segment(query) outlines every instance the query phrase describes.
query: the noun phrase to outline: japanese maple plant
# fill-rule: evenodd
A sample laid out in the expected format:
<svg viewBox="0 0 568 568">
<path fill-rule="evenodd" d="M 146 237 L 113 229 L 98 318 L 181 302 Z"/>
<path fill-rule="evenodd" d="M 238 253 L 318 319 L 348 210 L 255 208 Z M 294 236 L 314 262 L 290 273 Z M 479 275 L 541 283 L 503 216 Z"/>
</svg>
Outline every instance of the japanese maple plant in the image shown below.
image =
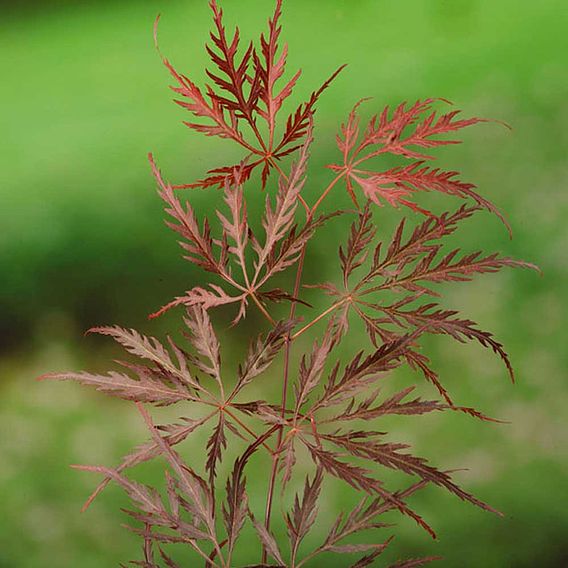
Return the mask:
<svg viewBox="0 0 568 568">
<path fill-rule="evenodd" d="M 338 159 L 328 166 L 329 184 L 317 188 L 307 174 L 316 104 L 344 67 L 340 68 L 289 115 L 282 110 L 300 77 L 300 71 L 286 77 L 287 46 L 280 43 L 282 0 L 278 0 L 267 29 L 256 43 L 242 45 L 239 29 L 228 34 L 217 0 L 210 0 L 214 27 L 206 49 L 212 65 L 206 71 L 211 83 L 201 88 L 161 57 L 173 80 L 178 103 L 192 118 L 184 124 L 200 134 L 230 140 L 243 149 L 240 163 L 220 166 L 193 183 L 173 184 L 160 172 L 152 155 L 149 160 L 168 219 L 166 224 L 179 235 L 185 258 L 201 269 L 204 279 L 151 316 L 156 317 L 173 308 L 181 311 L 185 340 L 164 342 L 121 327 L 96 327 L 91 332 L 111 336 L 137 359 L 119 363 L 122 368 L 102 375 L 86 372 L 52 373 L 43 378 L 76 381 L 135 404 L 149 432 L 149 441 L 133 450 L 117 467 L 76 466 L 103 477 L 85 507 L 112 481 L 124 489 L 131 501 L 132 530 L 141 536 L 143 559 L 132 563 L 143 567 L 195 565 L 218 568 L 237 566 L 236 557 L 259 567 L 333 565 L 364 567 L 381 561 L 395 530 L 384 522 L 384 514 L 398 512 L 435 537 L 432 527 L 409 503 L 409 498 L 427 485 L 435 485 L 484 510 L 498 512 L 460 487 L 449 472 L 436 467 L 384 432 L 386 419 L 450 411 L 484 421 L 493 420 L 473 408 L 456 405 L 420 345 L 427 334 L 446 335 L 459 342 L 474 341 L 496 353 L 513 379 L 513 369 L 503 346 L 489 332 L 432 300 L 440 283 L 469 281 L 474 275 L 533 265 L 495 254 L 447 249 L 445 243 L 460 225 L 484 209 L 506 222 L 497 208 L 455 173 L 430 166 L 435 148 L 458 143 L 457 132 L 486 121 L 479 118 L 463 118 L 442 99 L 428 99 L 384 109 L 362 124 L 360 116 L 364 101 L 357 103 L 337 134 Z M 325 226 L 347 217 L 351 228 L 338 238 L 337 277 L 327 282 L 307 282 L 304 275 L 306 252 Z M 235 332 L 253 310 L 260 328 L 237 370 L 222 365 L 222 348 L 209 314 L 220 305 L 235 315 L 223 326 L 226 334 Z M 318 517 L 318 498 L 327 483 L 336 488 L 340 482 L 354 491 L 353 508 L 332 519 Z M 129 469 L 156 458 L 167 462 L 164 484 L 160 490 L 126 476 Z M 191 203 L 195 190 L 223 194 L 223 206 L 201 222 Z M 437 192 L 462 205 L 437 215 L 414 201 L 423 192 Z M 394 370 L 405 365 L 413 371 L 396 377 L 422 376 L 432 387 L 426 398 L 391 380 Z M 379 234 L 374 219 L 407 211 L 391 235 Z M 179 420 L 159 425 L 150 407 L 178 406 Z M 383 473 L 393 469 L 412 478 L 406 486 L 390 488 Z M 208 430 L 204 451 L 185 443 L 194 433 Z M 262 471 L 263 486 L 246 484 L 251 462 Z M 346 189 L 353 204 L 338 211 L 336 194 Z M 349 340 L 349 327 L 366 329 L 367 342 Z M 404 559 L 391 566 L 420 566 L 436 558 Z M 248 200 L 261 200 L 259 219 L 247 216 Z M 184 546 L 193 557 L 192 564 L 182 564 L 177 556 Z M 383 167 L 387 155 L 401 161 L 397 167 Z M 317 522 L 317 534 L 305 539 Z M 253 534 L 259 547 L 249 546 Z"/>
</svg>

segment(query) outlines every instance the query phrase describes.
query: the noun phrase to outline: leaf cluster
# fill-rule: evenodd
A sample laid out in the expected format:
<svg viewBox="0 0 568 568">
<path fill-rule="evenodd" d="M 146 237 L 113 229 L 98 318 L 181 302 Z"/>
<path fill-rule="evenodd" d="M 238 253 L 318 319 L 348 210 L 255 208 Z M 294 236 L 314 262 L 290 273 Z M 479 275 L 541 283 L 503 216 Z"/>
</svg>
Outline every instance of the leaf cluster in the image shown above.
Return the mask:
<svg viewBox="0 0 568 568">
<path fill-rule="evenodd" d="M 259 566 L 303 567 L 325 553 L 352 559 L 344 565 L 360 568 L 377 563 L 395 536 L 383 516 L 396 510 L 435 537 L 433 527 L 410 505 L 412 495 L 427 486 L 436 486 L 477 507 L 499 513 L 457 484 L 452 473 L 415 454 L 410 446 L 384 431 L 387 418 L 456 412 L 484 421 L 495 421 L 478 410 L 456 403 L 421 347 L 426 335 L 443 335 L 460 343 L 473 342 L 496 353 L 513 379 L 513 366 L 501 342 L 440 299 L 446 286 L 509 267 L 536 268 L 531 264 L 497 254 L 448 248 L 451 234 L 483 209 L 505 218 L 472 184 L 461 181 L 457 172 L 430 167 L 434 149 L 457 143 L 460 130 L 486 121 L 435 109 L 445 101 L 429 99 L 382 110 L 361 127 L 361 100 L 349 115 L 336 138 L 341 160 L 327 167 L 333 176 L 311 204 L 305 196 L 316 103 L 343 67 L 286 117 L 282 111 L 301 75 L 286 76 L 287 46 L 281 43 L 282 0 L 278 0 L 267 28 L 257 41 L 243 45 L 239 28 L 228 33 L 218 2 L 210 0 L 214 26 L 206 50 L 212 63 L 206 72 L 210 82 L 202 88 L 161 56 L 172 79 L 177 102 L 192 117 L 184 123 L 198 133 L 230 140 L 245 151 L 241 163 L 220 166 L 195 183 L 173 184 L 165 179 L 151 155 L 150 162 L 170 228 L 178 235 L 185 259 L 204 270 L 205 277 L 155 313 L 154 318 L 175 307 L 182 311 L 184 341 L 159 340 L 119 326 L 93 328 L 91 332 L 114 338 L 129 357 L 106 375 L 86 372 L 50 373 L 43 379 L 76 381 L 136 405 L 150 437 L 114 467 L 77 466 L 103 477 L 87 501 L 85 509 L 112 480 L 130 496 L 132 528 L 142 538 L 143 559 L 132 564 L 148 568 L 181 566 L 175 559 L 176 547 L 189 547 L 205 567 L 231 567 L 245 526 L 255 530 L 259 544 Z M 317 240 L 321 225 L 348 216 L 352 219 L 348 235 L 338 235 L 337 279 L 308 286 L 302 280 L 308 245 Z M 254 338 L 236 371 L 226 368 L 223 350 L 210 314 L 215 307 L 234 305 L 233 327 L 241 325 L 253 308 L 263 317 L 264 327 Z M 324 520 L 317 516 L 322 489 L 333 477 L 360 497 L 354 508 L 339 515 L 316 546 L 307 537 Z M 265 509 L 256 511 L 248 500 L 247 470 L 253 457 L 256 464 L 268 464 Z M 221 190 L 224 204 L 211 218 L 200 219 L 184 189 Z M 127 472 L 141 463 L 162 458 L 167 464 L 162 490 L 134 481 Z M 421 192 L 438 192 L 465 203 L 438 216 L 416 203 Z M 401 219 L 392 235 L 380 234 L 375 219 L 379 206 L 406 207 L 411 216 Z M 392 388 L 393 370 L 407 366 L 433 386 L 431 396 L 418 395 L 415 384 Z M 357 209 L 321 214 L 321 207 L 342 181 Z M 150 407 L 175 406 L 181 415 L 177 421 L 156 425 Z M 283 393 L 279 400 L 262 400 L 257 394 L 269 379 L 280 381 Z M 368 339 L 354 351 L 348 336 L 356 321 L 362 322 Z M 273 503 L 278 499 L 288 543 L 275 537 Z M 247 204 L 258 198 L 265 202 L 261 218 L 251 224 Z M 381 170 L 381 158 L 388 154 L 408 160 L 407 165 Z M 208 431 L 207 441 L 201 451 L 185 442 L 197 431 Z M 403 488 L 389 487 L 389 470 L 410 478 Z M 401 560 L 392 567 L 424 566 L 435 558 Z M 300 454 L 309 456 L 311 471 L 303 480 L 299 474 Z M 308 287 L 321 296 L 314 309 L 304 297 Z M 292 363 L 292 350 L 305 350 L 296 369 Z M 281 288 L 283 274 L 292 275 L 294 284 Z M 228 445 L 238 457 L 228 465 Z M 295 496 L 289 509 L 285 505 L 290 490 Z M 367 544 L 351 537 L 367 533 Z M 300 340 L 313 335 L 312 347 Z"/>
</svg>

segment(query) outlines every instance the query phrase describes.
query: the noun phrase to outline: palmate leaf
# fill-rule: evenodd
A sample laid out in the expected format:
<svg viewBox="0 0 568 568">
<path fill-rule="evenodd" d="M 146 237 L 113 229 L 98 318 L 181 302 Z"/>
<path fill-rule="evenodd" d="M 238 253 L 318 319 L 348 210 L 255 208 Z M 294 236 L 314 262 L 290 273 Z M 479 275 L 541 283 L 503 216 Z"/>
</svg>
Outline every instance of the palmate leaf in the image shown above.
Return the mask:
<svg viewBox="0 0 568 568">
<path fill-rule="evenodd" d="M 461 142 L 454 139 L 441 139 L 437 136 L 454 133 L 467 127 L 487 121 L 479 118 L 458 119 L 459 111 L 440 114 L 430 109 L 437 99 L 427 99 L 410 106 L 403 102 L 392 113 L 387 106 L 380 114 L 372 117 L 361 136 L 359 108 L 363 101 L 357 103 L 337 138 L 338 147 L 343 156 L 343 164 L 334 164 L 329 166 L 333 171 L 346 173 L 346 188 L 356 204 L 357 200 L 354 190 L 354 184 L 360 187 L 366 199 L 380 206 L 385 202 L 395 207 L 402 205 L 427 215 L 432 215 L 409 198 L 417 191 L 435 191 L 463 198 L 470 198 L 480 206 L 494 213 L 510 228 L 504 217 L 492 203 L 474 191 L 475 185 L 456 181 L 457 172 L 445 172 L 424 166 L 425 162 L 435 158 L 413 148 L 429 149 Z M 363 165 L 375 158 L 387 154 L 399 155 L 405 158 L 418 160 L 408 165 L 383 171 L 364 168 Z"/>
<path fill-rule="evenodd" d="M 206 71 L 213 84 L 201 89 L 187 76 L 177 71 L 167 58 L 161 56 L 162 60 L 174 81 L 173 91 L 180 97 L 175 102 L 194 116 L 200 122 L 184 121 L 185 125 L 202 134 L 231 140 L 246 150 L 248 157 L 255 156 L 246 166 L 245 177 L 241 180 L 249 179 L 255 169 L 262 167 L 262 188 L 266 186 L 270 172 L 276 167 L 276 162 L 297 150 L 297 144 L 306 134 L 318 100 L 344 67 L 340 67 L 331 77 L 288 117 L 286 127 L 281 137 L 276 141 L 277 116 L 284 103 L 291 95 L 302 71 L 297 71 L 281 86 L 277 86 L 286 73 L 287 45 L 280 48 L 282 0 L 277 0 L 267 33 L 261 35 L 258 48 L 249 42 L 245 49 L 241 50 L 241 35 L 238 26 L 232 36 L 227 35 L 223 20 L 223 12 L 216 0 L 210 0 L 214 29 L 210 34 L 211 42 L 205 49 L 213 65 Z M 195 188 L 222 187 L 235 181 L 235 167 L 221 166 L 210 171 L 208 176 L 194 183 L 178 184 L 173 188 Z M 266 123 L 268 132 L 265 137 L 258 125 L 258 118 Z M 250 141 L 242 128 L 243 122 L 252 136 Z M 155 28 L 156 46 L 158 18 Z"/>
</svg>

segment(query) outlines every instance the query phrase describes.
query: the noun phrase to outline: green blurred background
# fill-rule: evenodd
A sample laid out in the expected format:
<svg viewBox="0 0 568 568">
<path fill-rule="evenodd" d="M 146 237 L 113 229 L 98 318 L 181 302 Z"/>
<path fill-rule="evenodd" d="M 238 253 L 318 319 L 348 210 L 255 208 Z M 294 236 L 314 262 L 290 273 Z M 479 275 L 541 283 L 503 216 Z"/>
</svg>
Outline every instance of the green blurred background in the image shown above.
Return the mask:
<svg viewBox="0 0 568 568">
<path fill-rule="evenodd" d="M 151 149 L 170 179 L 187 181 L 203 175 L 206 169 L 240 158 L 231 145 L 203 139 L 182 127 L 183 112 L 171 103 L 167 77 L 151 42 L 155 14 L 162 12 L 161 47 L 178 67 L 201 79 L 209 21 L 206 0 L 98 1 L 84 2 L 45 0 L 2 4 L 0 122 L 3 141 L 0 157 L 0 568 L 58 568 L 115 566 L 138 555 L 138 540 L 120 527 L 125 499 L 112 487 L 86 515 L 78 509 L 96 480 L 67 468 L 70 463 L 111 464 L 145 436 L 137 414 L 128 406 L 72 385 L 37 384 L 33 379 L 44 371 L 82 368 L 105 369 L 105 360 L 118 354 L 105 340 L 82 337 L 83 331 L 94 324 L 115 323 L 157 335 L 179 320 L 176 314 L 150 324 L 145 317 L 199 277 L 180 257 L 174 237 L 166 231 L 145 156 Z M 442 536 L 437 543 L 403 520 L 389 558 L 436 554 L 446 557 L 439 566 L 504 567 L 559 567 L 568 565 L 567 393 L 566 384 L 568 233 L 567 164 L 568 132 L 567 6 L 565 0 L 522 1 L 514 0 L 286 0 L 284 21 L 292 68 L 302 66 L 305 75 L 295 96 L 298 103 L 341 62 L 350 66 L 321 101 L 317 117 L 317 145 L 308 191 L 314 195 L 330 176 L 320 166 L 337 159 L 333 135 L 356 100 L 372 95 L 370 108 L 433 95 L 450 99 L 471 114 L 501 119 L 514 126 L 511 132 L 493 124 L 465 133 L 466 144 L 441 153 L 440 165 L 459 169 L 508 214 L 516 236 L 512 242 L 497 220 L 484 214 L 455 239 L 471 249 L 497 250 L 540 264 L 544 277 L 518 271 L 483 277 L 464 287 L 447 286 L 447 300 L 505 341 L 518 372 L 518 385 L 511 387 L 498 361 L 474 346 L 458 346 L 442 339 L 428 342 L 428 351 L 459 400 L 511 422 L 508 426 L 482 425 L 459 415 L 395 423 L 396 440 L 410 441 L 443 468 L 469 467 L 459 478 L 467 488 L 506 513 L 504 520 L 476 510 L 436 490 L 426 491 L 414 503 Z M 266 0 L 225 0 L 228 23 L 238 18 L 245 36 L 263 26 L 273 4 Z M 332 232 L 310 251 L 308 280 L 333 276 L 337 243 Z M 349 498 L 331 486 L 325 496 L 320 531 Z M 198 209 L 211 209 L 219 200 L 214 191 L 193 196 Z M 389 228 L 400 214 L 384 209 L 377 220 Z M 266 476 L 260 468 L 253 501 L 260 503 Z M 232 336 L 228 359 L 235 359 L 245 347 Z M 261 320 L 252 318 L 244 335 L 254 333 Z M 313 566 L 337 565 L 330 557 Z"/>
</svg>

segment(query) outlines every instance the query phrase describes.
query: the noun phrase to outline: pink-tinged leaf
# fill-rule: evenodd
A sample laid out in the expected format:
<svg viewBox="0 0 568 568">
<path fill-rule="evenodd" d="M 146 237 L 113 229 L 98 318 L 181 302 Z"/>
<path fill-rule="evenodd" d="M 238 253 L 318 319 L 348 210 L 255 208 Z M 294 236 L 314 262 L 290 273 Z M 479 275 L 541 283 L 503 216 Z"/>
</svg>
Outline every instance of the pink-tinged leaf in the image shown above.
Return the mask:
<svg viewBox="0 0 568 568">
<path fill-rule="evenodd" d="M 207 74 L 213 80 L 215 84 L 230 95 L 230 99 L 214 94 L 215 100 L 224 107 L 235 112 L 239 110 L 250 123 L 257 97 L 253 88 L 248 96 L 245 91 L 247 84 L 247 75 L 249 67 L 252 63 L 254 50 L 250 43 L 243 56 L 240 63 L 237 62 L 240 40 L 240 32 L 237 27 L 232 39 L 228 39 L 223 22 L 223 13 L 215 1 L 211 1 L 210 6 L 213 12 L 215 29 L 210 35 L 213 45 L 206 48 L 208 54 L 220 73 L 225 77 L 208 70 Z"/>
<path fill-rule="evenodd" d="M 201 305 L 190 306 L 187 311 L 187 316 L 183 318 L 186 325 L 190 332 L 190 339 L 192 344 L 200 355 L 208 360 L 209 364 L 194 359 L 194 363 L 198 363 L 198 368 L 219 382 L 221 381 L 221 358 L 219 342 L 206 309 Z"/>
<path fill-rule="evenodd" d="M 237 383 L 229 399 L 233 398 L 245 387 L 249 384 L 258 376 L 265 372 L 270 366 L 281 350 L 285 343 L 285 339 L 288 334 L 297 324 L 297 320 L 292 320 L 285 322 L 278 322 L 273 329 L 268 334 L 259 336 L 250 346 L 245 363 L 239 366 Z"/>
<path fill-rule="evenodd" d="M 178 85 L 170 88 L 174 92 L 183 98 L 175 100 L 176 104 L 188 111 L 198 118 L 205 118 L 210 120 L 213 124 L 204 124 L 184 121 L 184 124 L 190 128 L 207 136 L 215 136 L 226 139 L 232 139 L 237 141 L 241 138 L 235 128 L 226 122 L 221 105 L 215 99 L 208 103 L 199 87 L 186 76 L 178 73 L 167 59 L 163 59 L 164 64 Z"/>
<path fill-rule="evenodd" d="M 177 482 L 180 488 L 189 500 L 180 500 L 180 504 L 199 521 L 204 525 L 207 531 L 206 537 L 216 545 L 215 526 L 212 495 L 205 481 L 190 467 L 180 457 L 171 447 L 155 426 L 150 415 L 142 404 L 137 403 L 137 407 L 145 422 L 155 442 L 159 447 L 177 477 Z"/>
<path fill-rule="evenodd" d="M 100 474 L 115 481 L 129 496 L 143 512 L 160 516 L 164 510 L 161 499 L 157 491 L 139 483 L 131 480 L 119 474 L 114 470 L 108 468 L 96 466 L 72 466 L 78 470 L 91 472 Z"/>
<path fill-rule="evenodd" d="M 219 415 L 218 422 L 214 429 L 212 434 L 207 443 L 207 456 L 206 469 L 209 474 L 210 483 L 212 484 L 217 474 L 217 464 L 221 459 L 223 451 L 227 448 L 227 441 L 225 433 L 225 415 L 222 411 Z"/>
<path fill-rule="evenodd" d="M 160 455 L 162 450 L 161 446 L 152 441 L 150 441 L 138 447 L 123 459 L 120 465 L 114 470 L 119 474 L 128 469 L 153 459 Z M 211 417 L 207 417 L 202 419 L 193 421 L 186 418 L 186 424 L 165 426 L 160 427 L 167 432 L 166 441 L 170 447 L 182 442 L 194 431 L 199 427 L 208 421 Z M 96 488 L 82 507 L 83 512 L 91 505 L 94 500 L 107 486 L 111 479 L 107 476 Z"/>
<path fill-rule="evenodd" d="M 381 548 L 380 544 L 376 549 L 369 554 L 360 559 L 360 560 L 351 566 L 351 568 L 364 568 L 373 564 L 376 558 L 382 554 L 384 548 Z"/>
<path fill-rule="evenodd" d="M 293 507 L 291 514 L 286 514 L 286 520 L 292 553 L 292 565 L 295 565 L 296 558 L 299 546 L 314 524 L 316 520 L 318 513 L 317 503 L 321 492 L 321 488 L 323 480 L 323 470 L 319 468 L 311 481 L 306 476 L 302 498 L 296 495 Z"/>
<path fill-rule="evenodd" d="M 261 523 L 256 520 L 251 514 L 251 519 L 254 527 L 264 549 L 273 558 L 283 567 L 287 564 L 283 561 L 283 557 L 276 540 L 272 533 Z M 270 568 L 269 565 L 258 565 L 261 566 L 266 566 L 266 568 Z"/>
<path fill-rule="evenodd" d="M 258 165 L 262 163 L 262 159 L 251 162 L 247 161 L 237 165 L 220 167 L 209 170 L 206 177 L 193 183 L 173 185 L 173 189 L 207 189 L 213 187 L 220 189 L 225 188 L 227 184 L 233 184 L 237 183 L 236 172 L 240 183 L 244 183 L 249 180 L 253 172 Z"/>
<path fill-rule="evenodd" d="M 296 405 L 295 406 L 295 416 L 297 416 L 301 408 L 308 398 L 310 394 L 318 385 L 321 379 L 329 354 L 336 344 L 335 338 L 331 333 L 329 326 L 326 334 L 320 343 L 315 343 L 309 357 L 304 356 L 301 361 L 300 365 L 298 382 L 295 388 Z"/>
<path fill-rule="evenodd" d="M 338 380 L 338 366 L 334 369 L 325 388 L 324 392 L 312 408 L 311 412 L 318 408 L 340 404 L 365 390 L 383 374 L 399 366 L 403 358 L 415 340 L 416 335 L 406 335 L 379 347 L 374 353 L 363 359 L 363 353 L 358 353 L 345 368 L 342 376 Z"/>
<path fill-rule="evenodd" d="M 213 250 L 213 243 L 208 224 L 204 224 L 203 230 L 200 228 L 194 211 L 189 203 L 184 207 L 176 196 L 171 185 L 164 181 L 155 163 L 152 155 L 150 153 L 149 158 L 154 176 L 159 186 L 159 195 L 166 204 L 166 213 L 174 219 L 175 223 L 167 222 L 167 225 L 183 237 L 184 241 L 181 245 L 187 253 L 187 259 L 206 270 L 223 276 L 224 271 L 215 257 Z"/>
<path fill-rule="evenodd" d="M 376 434 L 368 432 L 348 432 L 344 434 L 330 435 L 321 435 L 322 439 L 330 441 L 348 452 L 355 457 L 366 459 L 391 469 L 397 470 L 410 475 L 416 475 L 425 481 L 441 486 L 465 501 L 469 502 L 483 509 L 500 515 L 500 513 L 461 488 L 453 482 L 449 474 L 441 471 L 428 464 L 426 459 L 401 452 L 409 447 L 405 444 L 393 443 L 380 443 L 375 440 Z"/>
<path fill-rule="evenodd" d="M 378 495 L 391 506 L 411 518 L 420 526 L 434 538 L 437 538 L 431 527 L 425 522 L 423 518 L 413 511 L 402 501 L 400 497 L 386 490 L 380 481 L 371 477 L 367 469 L 340 460 L 338 455 L 322 448 L 308 443 L 304 439 L 304 442 L 309 451 L 314 462 L 329 474 L 342 480 L 354 488 L 372 495 Z"/>
<path fill-rule="evenodd" d="M 297 162 L 293 164 L 288 178 L 280 177 L 275 206 L 273 208 L 269 195 L 266 199 L 265 212 L 263 220 L 263 226 L 265 233 L 265 242 L 261 249 L 257 251 L 258 259 L 255 265 L 258 279 L 259 272 L 269 259 L 274 257 L 277 244 L 284 238 L 293 226 L 299 197 L 305 182 L 305 175 L 309 154 L 309 149 L 313 140 L 312 133 L 312 126 L 310 125 L 307 138 L 302 148 Z"/>
<path fill-rule="evenodd" d="M 210 290 L 199 287 L 194 288 L 186 292 L 184 296 L 179 297 L 166 305 L 156 312 L 150 315 L 150 318 L 153 319 L 162 315 L 169 310 L 178 306 L 185 306 L 189 307 L 198 306 L 205 310 L 224 305 L 240 302 L 246 299 L 246 295 L 242 294 L 238 296 L 230 296 L 219 285 L 210 284 Z"/>
<path fill-rule="evenodd" d="M 122 373 L 112 371 L 105 375 L 99 375 L 86 372 L 52 373 L 41 376 L 39 380 L 75 381 L 85 385 L 95 387 L 97 390 L 116 397 L 131 401 L 152 403 L 162 406 L 172 405 L 178 402 L 192 398 L 186 391 L 171 388 L 159 381 L 153 379 L 147 374 L 141 374 L 137 381 Z"/>
<path fill-rule="evenodd" d="M 360 135 L 358 111 L 362 101 L 355 106 L 337 138 L 338 147 L 343 156 L 343 165 L 335 164 L 328 166 L 334 171 L 346 173 L 347 190 L 356 204 L 357 200 L 353 188 L 353 181 L 359 186 L 366 197 L 378 205 L 388 204 L 395 207 L 404 206 L 423 214 L 432 215 L 408 198 L 417 191 L 436 191 L 464 198 L 471 198 L 482 207 L 496 214 L 510 231 L 510 227 L 504 217 L 492 203 L 474 191 L 476 186 L 458 181 L 456 172 L 446 172 L 424 166 L 424 161 L 434 158 L 413 148 L 430 148 L 459 143 L 459 140 L 438 138 L 438 136 L 455 132 L 487 120 L 476 118 L 458 120 L 459 110 L 440 115 L 430 110 L 437 99 L 427 99 L 410 106 L 403 102 L 392 113 L 388 107 L 371 119 L 364 133 Z M 363 164 L 383 154 L 392 154 L 419 161 L 411 164 L 382 171 L 363 169 Z"/>
<path fill-rule="evenodd" d="M 227 533 L 227 547 L 231 554 L 236 541 L 243 527 L 247 517 L 248 509 L 248 500 L 246 492 L 246 480 L 240 476 L 238 470 L 234 469 L 230 477 L 227 482 L 226 488 L 227 498 L 222 509 L 224 522 Z"/>
<path fill-rule="evenodd" d="M 146 337 L 132 329 L 129 330 L 116 326 L 110 327 L 99 327 L 91 328 L 89 332 L 113 337 L 119 343 L 125 347 L 128 352 L 153 362 L 177 379 L 193 387 L 200 386 L 195 382 L 182 358 L 183 356 L 179 350 L 177 352 L 180 358 L 179 367 L 174 363 L 169 353 L 159 341 L 153 337 Z"/>
<path fill-rule="evenodd" d="M 407 325 L 417 327 L 425 327 L 429 333 L 448 335 L 454 339 L 462 343 L 468 340 L 475 340 L 484 347 L 492 349 L 504 362 L 511 378 L 514 382 L 514 371 L 508 355 L 505 351 L 502 344 L 495 340 L 492 333 L 478 329 L 476 323 L 471 320 L 458 318 L 458 311 L 441 309 L 435 304 L 427 304 L 412 310 L 402 310 L 395 308 L 385 307 L 385 312 L 391 312 L 395 316 L 402 319 Z"/>
<path fill-rule="evenodd" d="M 365 207 L 351 227 L 349 239 L 346 247 L 338 249 L 343 273 L 344 285 L 347 287 L 349 276 L 364 263 L 367 258 L 369 247 L 376 235 L 376 230 L 372 224 L 372 218 L 369 201 Z"/>
<path fill-rule="evenodd" d="M 239 183 L 230 186 L 228 182 L 225 188 L 225 202 L 229 208 L 230 212 L 230 218 L 225 217 L 222 213 L 218 211 L 217 215 L 221 222 L 226 240 L 231 243 L 228 250 L 236 259 L 246 282 L 248 282 L 248 277 L 246 261 L 246 248 L 248 243 L 249 233 L 249 228 L 247 220 L 247 216 L 246 205 L 244 201 L 243 186 Z"/>
<path fill-rule="evenodd" d="M 465 199 L 470 198 L 481 207 L 495 214 L 500 218 L 510 231 L 510 227 L 500 211 L 489 201 L 475 191 L 476 186 L 470 183 L 466 183 L 456 179 L 459 173 L 455 171 L 443 171 L 438 168 L 430 168 L 424 165 L 424 161 L 418 161 L 403 167 L 393 168 L 382 173 L 372 176 L 373 181 L 385 192 L 398 188 L 407 190 L 409 194 L 416 191 L 435 191 Z"/>
</svg>

